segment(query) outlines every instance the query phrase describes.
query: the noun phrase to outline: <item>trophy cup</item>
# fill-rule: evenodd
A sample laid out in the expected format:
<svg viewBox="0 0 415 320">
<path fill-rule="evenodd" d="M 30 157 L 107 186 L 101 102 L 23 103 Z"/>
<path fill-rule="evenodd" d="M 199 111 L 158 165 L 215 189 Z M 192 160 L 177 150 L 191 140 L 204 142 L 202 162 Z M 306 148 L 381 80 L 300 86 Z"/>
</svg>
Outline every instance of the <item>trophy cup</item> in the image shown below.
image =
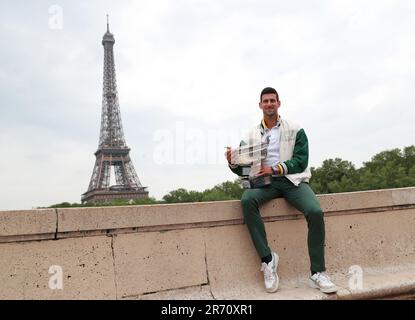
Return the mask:
<svg viewBox="0 0 415 320">
<path fill-rule="evenodd" d="M 236 164 L 242 167 L 242 184 L 243 188 L 257 188 L 269 185 L 272 180 L 271 175 L 263 176 L 258 176 L 258 174 L 261 169 L 261 163 L 267 156 L 267 150 L 269 143 L 269 137 L 266 138 L 268 139 L 264 142 L 251 143 L 247 144 L 241 144 L 237 149 L 231 149 L 231 164 L 235 165 Z"/>
</svg>

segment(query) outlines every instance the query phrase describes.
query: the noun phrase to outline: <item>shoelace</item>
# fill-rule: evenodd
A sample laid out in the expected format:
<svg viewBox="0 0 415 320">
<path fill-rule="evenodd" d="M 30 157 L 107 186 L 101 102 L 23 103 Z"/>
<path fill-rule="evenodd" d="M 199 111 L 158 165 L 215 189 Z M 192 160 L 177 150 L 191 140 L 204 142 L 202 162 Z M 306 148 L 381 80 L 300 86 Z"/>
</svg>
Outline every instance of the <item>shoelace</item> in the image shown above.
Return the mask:
<svg viewBox="0 0 415 320">
<path fill-rule="evenodd" d="M 328 276 L 323 273 L 318 273 L 317 276 L 316 281 L 319 283 L 330 283 L 330 280 Z"/>
<path fill-rule="evenodd" d="M 264 276 L 266 280 L 273 280 L 274 278 L 273 272 L 272 271 L 272 267 L 269 267 L 265 265 L 262 265 L 261 270 L 263 273 L 264 271 Z"/>
</svg>

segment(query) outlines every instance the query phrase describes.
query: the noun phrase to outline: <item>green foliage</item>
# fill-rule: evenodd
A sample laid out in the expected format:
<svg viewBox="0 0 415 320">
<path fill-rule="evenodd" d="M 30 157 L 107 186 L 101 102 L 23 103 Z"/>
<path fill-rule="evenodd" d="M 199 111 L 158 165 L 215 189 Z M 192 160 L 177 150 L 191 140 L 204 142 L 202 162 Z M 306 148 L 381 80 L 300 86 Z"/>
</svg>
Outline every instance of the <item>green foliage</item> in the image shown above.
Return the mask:
<svg viewBox="0 0 415 320">
<path fill-rule="evenodd" d="M 167 203 L 195 202 L 211 201 L 232 200 L 239 200 L 242 195 L 243 191 L 239 179 L 233 182 L 229 181 L 217 185 L 210 189 L 207 189 L 201 192 L 195 191 L 188 191 L 182 188 L 172 191 L 163 197 L 163 200 Z"/>
<path fill-rule="evenodd" d="M 310 181 L 310 185 L 316 194 L 327 193 L 332 193 L 356 191 L 404 187 L 415 186 L 415 146 L 411 145 L 401 150 L 397 148 L 395 149 L 383 151 L 373 156 L 371 160 L 363 163 L 362 168 L 356 169 L 354 165 L 349 161 L 338 158 L 325 160 L 320 168 L 311 167 L 312 177 Z M 50 206 L 50 208 L 113 206 L 142 205 L 164 203 L 175 203 L 232 200 L 240 200 L 244 190 L 241 186 L 239 178 L 238 180 L 224 182 L 204 191 L 191 191 L 181 188 L 171 191 L 162 198 L 163 200 L 159 201 L 153 198 L 147 198 L 133 201 L 117 199 L 107 203 L 88 203 L 84 204 L 64 202 Z"/>
<path fill-rule="evenodd" d="M 146 198 L 133 201 L 129 200 L 117 199 L 110 202 L 102 203 L 86 203 L 84 204 L 64 202 L 50 206 L 49 208 L 87 207 L 116 206 L 139 205 L 169 203 L 176 203 L 197 202 L 210 201 L 233 200 L 238 200 L 242 197 L 243 189 L 240 184 L 240 180 L 238 179 L 232 182 L 227 181 L 217 185 L 210 189 L 207 189 L 201 192 L 197 191 L 189 191 L 183 188 L 181 188 L 171 191 L 163 197 L 163 201 L 158 201 L 153 198 Z"/>
<path fill-rule="evenodd" d="M 203 201 L 208 201 L 231 200 L 239 200 L 241 197 L 244 190 L 241 186 L 239 178 L 233 182 L 229 181 L 224 182 L 215 186 L 211 189 L 208 189 L 203 192 Z"/>
<path fill-rule="evenodd" d="M 352 163 L 338 158 L 325 160 L 322 166 L 316 169 L 311 167 L 312 175 L 310 185 L 316 193 L 330 193 L 394 188 L 415 186 L 415 146 L 408 146 L 401 151 L 399 148 L 383 151 L 373 156 L 371 160 L 363 163 L 363 167 L 356 170 Z"/>
<path fill-rule="evenodd" d="M 78 205 L 75 203 L 71 204 L 67 202 L 61 202 L 63 203 L 55 204 L 48 207 L 51 208 L 65 208 L 74 206 Z"/>
<path fill-rule="evenodd" d="M 64 202 L 57 204 L 52 205 L 47 208 L 59 208 L 80 207 L 92 207 L 113 206 L 121 206 L 136 205 L 157 204 L 162 202 L 158 201 L 154 198 L 150 197 L 148 198 L 132 200 L 119 199 L 115 199 L 109 202 L 101 203 L 83 203 L 85 204 L 77 203 L 72 203 Z"/>
<path fill-rule="evenodd" d="M 348 161 L 345 161 L 339 158 L 324 160 L 322 166 L 316 169 L 311 167 L 312 177 L 310 185 L 316 193 L 330 193 L 354 191 L 358 189 L 359 174 L 352 163 Z"/>
<path fill-rule="evenodd" d="M 202 199 L 202 194 L 201 192 L 193 191 L 187 191 L 187 190 L 183 188 L 179 188 L 179 189 L 171 191 L 166 195 L 162 198 L 167 203 L 174 203 L 193 202 L 200 202 Z"/>
</svg>

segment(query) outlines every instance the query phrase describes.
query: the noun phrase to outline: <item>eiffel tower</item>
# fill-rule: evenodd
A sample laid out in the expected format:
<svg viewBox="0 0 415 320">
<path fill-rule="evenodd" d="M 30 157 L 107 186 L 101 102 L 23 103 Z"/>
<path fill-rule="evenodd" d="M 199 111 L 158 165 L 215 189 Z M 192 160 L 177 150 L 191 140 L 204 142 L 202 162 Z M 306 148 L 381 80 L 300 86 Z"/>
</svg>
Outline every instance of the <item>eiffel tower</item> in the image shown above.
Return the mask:
<svg viewBox="0 0 415 320">
<path fill-rule="evenodd" d="M 129 153 L 130 149 L 126 145 L 122 127 L 116 82 L 115 66 L 114 61 L 113 46 L 115 42 L 113 34 L 109 30 L 108 14 L 107 16 L 107 31 L 103 37 L 102 44 L 104 48 L 104 64 L 103 87 L 102 109 L 100 134 L 98 150 L 95 153 L 96 159 L 92 175 L 87 192 L 83 193 L 81 199 L 82 203 L 87 202 L 97 203 L 98 202 L 108 202 L 117 199 L 124 199 L 131 200 L 144 198 L 148 198 L 148 193 L 147 188 L 142 186 L 132 163 Z M 116 185 L 110 186 L 111 167 L 114 167 Z"/>
</svg>

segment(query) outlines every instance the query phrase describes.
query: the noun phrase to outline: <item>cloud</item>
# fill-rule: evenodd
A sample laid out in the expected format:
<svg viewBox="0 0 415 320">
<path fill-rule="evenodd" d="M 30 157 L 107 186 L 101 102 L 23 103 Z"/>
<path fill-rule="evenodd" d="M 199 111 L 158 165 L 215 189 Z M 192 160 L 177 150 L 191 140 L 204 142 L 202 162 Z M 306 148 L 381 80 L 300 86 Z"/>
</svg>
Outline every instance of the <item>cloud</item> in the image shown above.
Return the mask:
<svg viewBox="0 0 415 320">
<path fill-rule="evenodd" d="M 64 201 L 79 202 L 81 193 L 86 191 L 92 171 L 99 136 L 102 93 L 103 51 L 101 40 L 106 30 L 105 14 L 110 13 L 110 27 L 115 37 L 115 59 L 120 105 L 124 131 L 134 165 L 143 184 L 149 187 L 150 195 L 160 198 L 168 192 L 179 187 L 201 190 L 234 178 L 221 157 L 224 145 L 236 145 L 239 133 L 257 123 L 262 116 L 258 108 L 259 91 L 266 86 L 276 86 L 282 101 L 281 115 L 303 125 L 310 140 L 310 164 L 317 167 L 327 158 L 341 157 L 358 165 L 379 151 L 413 144 L 415 111 L 411 85 L 415 79 L 415 44 L 412 40 L 415 29 L 415 3 L 408 1 L 342 1 L 235 1 L 192 1 L 180 0 L 101 2 L 89 0 L 78 4 L 61 0 L 63 23 L 61 29 L 50 29 L 50 1 L 40 1 L 33 4 L 21 1 L 2 1 L 0 13 L 0 35 L 3 41 L 0 75 L 0 148 L 14 159 L 2 155 L 0 162 L 1 189 L 0 209 L 27 208 Z M 157 135 L 167 131 L 174 142 L 170 150 L 176 162 L 160 165 L 154 156 L 163 146 Z M 177 138 L 181 124 L 184 131 L 182 139 Z M 181 151 L 184 161 L 176 161 Z"/>
</svg>

